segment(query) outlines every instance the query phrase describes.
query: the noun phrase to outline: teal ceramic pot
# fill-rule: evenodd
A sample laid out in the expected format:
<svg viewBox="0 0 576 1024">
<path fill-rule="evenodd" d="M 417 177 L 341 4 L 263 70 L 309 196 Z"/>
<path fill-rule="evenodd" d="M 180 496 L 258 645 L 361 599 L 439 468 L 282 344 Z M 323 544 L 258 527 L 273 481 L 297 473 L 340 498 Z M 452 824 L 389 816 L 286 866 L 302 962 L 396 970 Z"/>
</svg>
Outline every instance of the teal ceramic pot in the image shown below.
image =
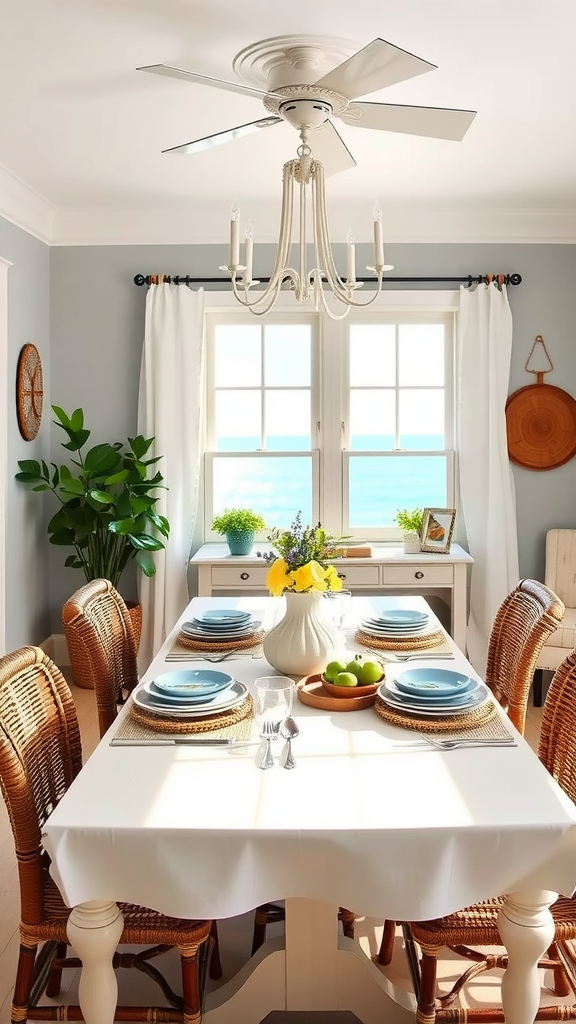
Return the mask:
<svg viewBox="0 0 576 1024">
<path fill-rule="evenodd" d="M 254 541 L 255 531 L 245 530 L 235 530 L 226 532 L 226 538 L 231 555 L 249 555 L 252 549 Z"/>
</svg>

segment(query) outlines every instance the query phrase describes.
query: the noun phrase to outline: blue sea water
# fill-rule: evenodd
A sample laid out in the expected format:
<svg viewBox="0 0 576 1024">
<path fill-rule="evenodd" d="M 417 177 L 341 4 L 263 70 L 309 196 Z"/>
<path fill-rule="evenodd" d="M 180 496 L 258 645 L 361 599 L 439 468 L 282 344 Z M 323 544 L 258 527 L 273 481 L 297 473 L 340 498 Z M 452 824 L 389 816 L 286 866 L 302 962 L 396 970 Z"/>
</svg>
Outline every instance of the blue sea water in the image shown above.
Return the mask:
<svg viewBox="0 0 576 1024">
<path fill-rule="evenodd" d="M 441 451 L 444 439 L 436 435 L 411 435 L 403 440 L 406 445 L 405 451 L 438 451 L 437 455 L 417 455 L 399 454 L 387 459 L 378 452 L 389 453 L 392 449 L 393 438 L 357 437 L 353 439 L 353 449 L 349 464 L 349 529 L 395 526 L 394 517 L 399 508 L 447 507 L 446 483 L 447 477 L 446 457 Z M 301 510 L 303 522 L 312 522 L 312 489 L 310 447 L 303 449 L 304 440 L 301 435 L 278 437 L 269 440 L 269 451 L 289 451 L 299 453 L 283 459 L 263 456 L 257 458 L 249 457 L 259 442 L 253 438 L 219 438 L 218 452 L 246 452 L 246 459 L 221 458 L 214 461 L 214 513 L 230 507 L 250 507 L 262 515 L 268 524 L 284 528 L 290 525 L 297 511 Z M 354 458 L 353 452 L 371 452 L 366 457 Z"/>
</svg>

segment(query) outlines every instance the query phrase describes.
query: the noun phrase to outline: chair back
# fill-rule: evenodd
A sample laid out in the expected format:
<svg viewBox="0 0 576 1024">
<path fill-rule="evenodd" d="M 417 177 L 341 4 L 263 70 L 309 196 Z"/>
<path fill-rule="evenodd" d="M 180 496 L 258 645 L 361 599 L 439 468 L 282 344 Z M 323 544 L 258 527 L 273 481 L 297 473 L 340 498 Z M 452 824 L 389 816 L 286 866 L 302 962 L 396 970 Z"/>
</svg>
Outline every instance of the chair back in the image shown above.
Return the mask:
<svg viewBox="0 0 576 1024">
<path fill-rule="evenodd" d="M 82 763 L 81 739 L 73 698 L 61 672 L 40 648 L 28 646 L 0 657 L 0 784 L 12 826 L 19 873 L 23 923 L 39 924 L 43 917 L 43 892 L 49 864 L 47 855 L 42 851 L 41 834 L 46 820 L 80 770 Z"/>
<path fill-rule="evenodd" d="M 101 738 L 117 717 L 118 705 L 122 704 L 138 682 L 137 661 L 137 647 L 130 615 L 122 597 L 108 580 L 98 579 L 88 583 L 77 591 L 63 606 L 62 619 L 68 643 L 75 646 L 75 661 L 81 651 L 84 675 L 83 685 L 95 689 L 100 733 Z"/>
<path fill-rule="evenodd" d="M 529 693 L 539 654 L 550 635 L 558 628 L 564 613 L 564 604 L 550 588 L 538 581 L 528 579 L 520 581 L 513 591 L 508 595 L 498 610 L 490 635 L 486 674 L 486 682 L 495 697 L 504 708 L 515 727 L 523 734 Z"/>
<path fill-rule="evenodd" d="M 566 529 L 554 529 L 547 532 L 546 541 L 545 584 L 553 590 L 568 608 L 576 608 L 576 530 Z"/>
<path fill-rule="evenodd" d="M 576 651 L 572 651 L 564 660 L 553 676 L 544 704 L 538 751 L 538 755 L 543 764 L 571 799 L 576 803 Z"/>
</svg>

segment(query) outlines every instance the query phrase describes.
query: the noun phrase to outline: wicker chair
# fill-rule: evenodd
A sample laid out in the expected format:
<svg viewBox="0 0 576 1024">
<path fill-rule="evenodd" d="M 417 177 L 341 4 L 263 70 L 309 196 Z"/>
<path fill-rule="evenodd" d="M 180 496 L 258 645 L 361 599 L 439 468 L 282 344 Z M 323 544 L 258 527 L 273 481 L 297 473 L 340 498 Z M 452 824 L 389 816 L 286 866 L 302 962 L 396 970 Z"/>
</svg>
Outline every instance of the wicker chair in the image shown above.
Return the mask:
<svg viewBox="0 0 576 1024">
<path fill-rule="evenodd" d="M 72 695 L 60 671 L 40 648 L 26 647 L 0 658 L 0 783 L 13 831 L 19 875 L 21 903 L 20 948 L 11 1017 L 13 1024 L 23 1024 L 27 1020 L 82 1020 L 78 1006 L 37 1005 L 43 994 L 56 998 L 60 991 L 62 969 L 82 966 L 78 958 L 66 958 L 67 937 L 66 928 L 69 911 L 49 873 L 49 858 L 42 848 L 41 834 L 46 820 L 82 767 L 81 737 Z M 118 1006 L 116 1021 L 169 1021 L 199 1024 L 201 1020 L 201 993 L 212 922 L 176 919 L 136 905 L 119 904 L 125 919 L 120 944 L 153 946 L 140 952 L 115 953 L 114 967 L 136 967 L 158 982 L 170 1006 L 154 1007 Z M 180 949 L 183 996 L 176 994 L 149 959 L 174 947 Z"/>
<path fill-rule="evenodd" d="M 487 969 L 507 966 L 507 955 L 487 954 L 473 947 L 502 946 L 497 926 L 497 917 L 503 902 L 501 897 L 472 906 L 438 920 L 410 924 L 411 937 L 422 949 L 420 988 L 416 1021 L 431 1024 L 435 1021 L 468 1022 L 505 1021 L 501 1008 L 469 1009 L 448 1009 L 465 983 Z M 572 652 L 556 671 L 545 702 L 538 754 L 543 764 L 572 800 L 576 802 L 576 652 Z M 554 970 L 554 992 L 558 997 L 576 993 L 576 961 L 572 945 L 576 937 L 576 899 L 560 897 L 551 909 L 555 925 L 555 942 L 539 965 Z M 449 993 L 439 998 L 436 994 L 436 960 L 442 947 L 448 947 L 475 962 L 458 980 Z M 576 1020 L 576 1001 L 572 1005 L 558 1004 L 540 1008 L 536 1020 Z"/>
<path fill-rule="evenodd" d="M 545 582 L 560 598 L 566 606 L 561 628 L 554 633 L 543 647 L 538 659 L 534 676 L 533 695 L 534 706 L 541 707 L 542 703 L 544 679 L 543 671 L 553 673 L 565 658 L 576 646 L 576 530 L 566 529 L 553 529 L 546 533 L 545 562 Z"/>
<path fill-rule="evenodd" d="M 526 712 L 534 671 L 540 652 L 547 640 L 560 624 L 565 610 L 563 603 L 553 591 L 538 581 L 527 579 L 519 582 L 515 588 L 504 600 L 497 613 L 490 635 L 485 682 L 518 731 L 524 735 Z M 395 921 L 386 920 L 377 961 L 387 966 L 392 960 L 396 927 Z"/>
</svg>

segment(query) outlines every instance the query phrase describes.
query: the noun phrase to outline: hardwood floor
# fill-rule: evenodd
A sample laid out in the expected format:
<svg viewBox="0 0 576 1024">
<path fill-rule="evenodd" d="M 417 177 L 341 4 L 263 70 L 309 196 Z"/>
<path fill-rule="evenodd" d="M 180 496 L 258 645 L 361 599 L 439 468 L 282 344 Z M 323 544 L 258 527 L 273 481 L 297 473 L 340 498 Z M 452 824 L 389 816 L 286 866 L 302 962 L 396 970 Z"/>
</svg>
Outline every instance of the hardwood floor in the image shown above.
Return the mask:
<svg viewBox="0 0 576 1024">
<path fill-rule="evenodd" d="M 0 1024 L 9 1024 L 12 992 L 18 947 L 19 892 L 12 836 L 4 803 L 0 800 Z M 224 974 L 221 984 L 233 976 L 250 955 L 252 914 L 220 923 L 220 936 Z M 98 742 L 98 726 L 93 692 L 71 686 L 80 722 L 85 760 L 89 757 Z M 123 971 L 118 974 L 122 998 L 139 1002 L 152 991 L 152 998 L 161 1003 L 160 993 L 137 971 Z M 303 1014 L 273 1013 L 267 1019 L 267 1024 L 287 1024 L 292 1021 L 302 1024 L 312 1020 L 317 1024 L 351 1024 L 356 1018 L 349 1013 Z M 467 991 L 468 1005 L 479 1005 L 496 1001 L 494 992 L 500 981 L 501 971 L 481 976 Z M 379 945 L 382 921 L 361 917 L 357 922 L 357 938 L 368 955 L 375 956 Z M 400 933 L 397 937 L 397 949 L 393 963 L 385 972 L 391 983 L 404 991 L 409 999 L 410 983 Z M 526 736 L 533 748 L 537 747 L 541 718 L 541 709 L 529 708 Z M 412 1024 L 415 1018 L 412 1012 L 391 1001 L 388 1024 Z M 441 961 L 439 977 L 449 987 L 450 979 L 458 974 L 455 964 L 462 964 L 456 956 Z M 164 959 L 167 974 L 178 988 L 179 965 L 177 955 L 170 953 Z M 75 995 L 79 972 L 65 972 L 68 999 Z"/>
</svg>

